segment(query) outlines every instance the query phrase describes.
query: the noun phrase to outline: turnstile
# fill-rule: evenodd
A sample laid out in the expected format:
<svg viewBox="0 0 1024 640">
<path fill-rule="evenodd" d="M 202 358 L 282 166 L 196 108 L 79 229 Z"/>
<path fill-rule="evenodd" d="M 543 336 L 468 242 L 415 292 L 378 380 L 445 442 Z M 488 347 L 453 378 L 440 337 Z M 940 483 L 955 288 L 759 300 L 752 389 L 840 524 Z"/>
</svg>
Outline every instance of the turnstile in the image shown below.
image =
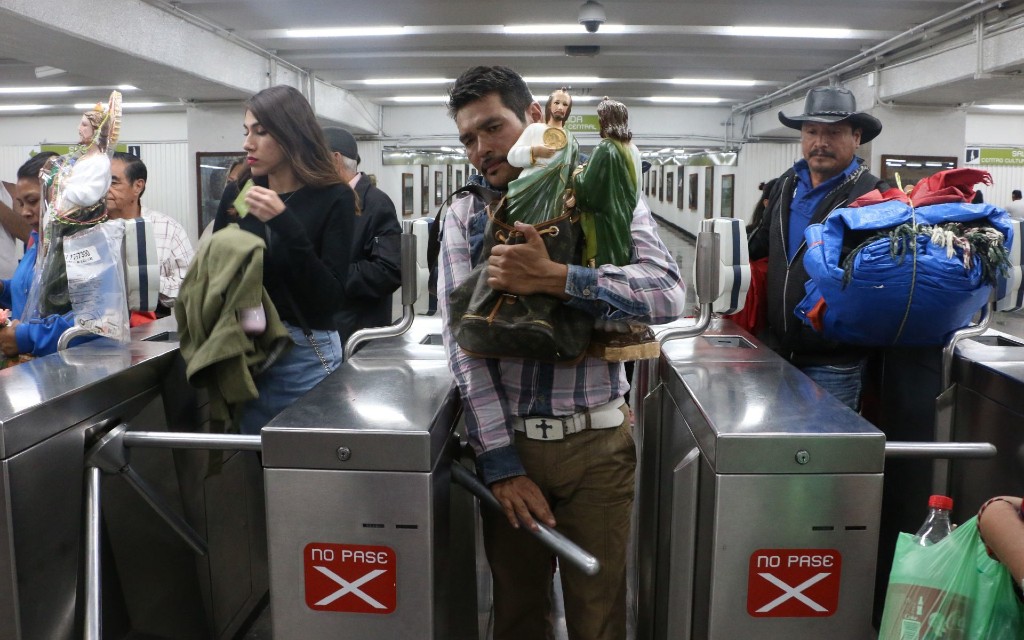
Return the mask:
<svg viewBox="0 0 1024 640">
<path fill-rule="evenodd" d="M 801 373 L 728 321 L 715 321 L 705 335 L 666 343 L 658 367 L 659 383 L 645 400 L 641 438 L 637 554 L 638 639 L 649 639 L 820 638 L 861 640 L 870 636 L 871 602 L 879 521 L 885 440 L 882 433 L 815 385 Z"/>
<path fill-rule="evenodd" d="M 175 341 L 168 341 L 174 320 L 163 320 L 133 331 L 133 342 L 125 346 L 97 341 L 0 371 L 0 638 L 15 640 L 70 640 L 82 637 L 84 581 L 83 480 L 87 447 L 113 424 L 135 419 L 153 430 L 197 431 L 203 427 L 202 402 L 186 384 Z M 212 464 L 209 452 L 146 451 L 137 455 L 133 463 L 175 513 L 187 518 L 209 542 L 210 555 L 198 558 L 119 478 L 104 477 L 103 555 L 106 559 L 103 606 L 105 638 L 232 638 L 267 592 L 265 534 L 260 469 L 254 455 L 227 454 Z"/>
<path fill-rule="evenodd" d="M 442 347 L 415 342 L 416 331 L 402 339 L 382 340 L 366 346 L 308 394 L 262 429 L 267 505 L 273 634 L 275 640 L 339 637 L 442 639 L 477 636 L 472 511 L 457 519 L 464 531 L 451 530 L 450 437 L 460 412 Z M 453 599 L 451 575 L 462 575 L 464 592 Z M 469 542 L 467 547 L 453 548 L 449 541 L 454 537 Z M 452 634 L 452 629 L 464 629 L 468 635 Z"/>
</svg>

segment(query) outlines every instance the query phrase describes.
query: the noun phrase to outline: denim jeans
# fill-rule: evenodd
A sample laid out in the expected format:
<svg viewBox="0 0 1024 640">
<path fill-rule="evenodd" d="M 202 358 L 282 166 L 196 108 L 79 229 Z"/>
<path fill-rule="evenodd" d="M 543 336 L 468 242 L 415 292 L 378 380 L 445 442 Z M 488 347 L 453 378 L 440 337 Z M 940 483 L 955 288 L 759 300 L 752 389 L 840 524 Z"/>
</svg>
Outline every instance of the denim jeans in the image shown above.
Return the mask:
<svg viewBox="0 0 1024 640">
<path fill-rule="evenodd" d="M 286 323 L 293 345 L 283 356 L 266 371 L 256 377 L 255 382 L 260 397 L 247 403 L 242 410 L 240 431 L 244 434 L 257 435 L 264 425 L 312 388 L 328 375 L 319 357 L 300 327 Z M 333 372 L 340 365 L 342 352 L 338 331 L 312 330 L 312 337 Z"/>
<path fill-rule="evenodd" d="M 862 360 L 858 362 L 836 365 L 818 365 L 801 367 L 801 371 L 810 378 L 819 386 L 855 411 L 859 411 L 860 398 L 862 387 L 862 375 L 865 362 Z"/>
</svg>

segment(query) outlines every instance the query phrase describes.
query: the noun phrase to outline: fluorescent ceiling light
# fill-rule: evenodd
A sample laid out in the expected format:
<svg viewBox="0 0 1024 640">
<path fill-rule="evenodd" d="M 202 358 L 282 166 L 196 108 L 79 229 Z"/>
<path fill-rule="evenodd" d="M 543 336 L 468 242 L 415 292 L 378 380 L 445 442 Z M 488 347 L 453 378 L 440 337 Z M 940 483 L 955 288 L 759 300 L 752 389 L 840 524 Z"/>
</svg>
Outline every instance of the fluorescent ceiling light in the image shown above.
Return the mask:
<svg viewBox="0 0 1024 640">
<path fill-rule="evenodd" d="M 82 87 L 66 86 L 47 86 L 29 87 L 0 87 L 0 94 L 35 94 L 58 93 L 65 93 L 82 90 Z"/>
<path fill-rule="evenodd" d="M 653 103 L 674 104 L 716 104 L 724 101 L 722 98 L 712 97 L 684 97 L 662 96 L 652 96 L 645 99 Z"/>
<path fill-rule="evenodd" d="M 97 90 L 106 90 L 106 87 L 86 86 L 27 86 L 23 87 L 0 87 L 0 95 L 23 94 L 47 94 L 66 93 Z M 116 88 L 123 91 L 133 91 L 138 89 L 136 87 L 129 85 L 121 85 Z"/>
<path fill-rule="evenodd" d="M 362 83 L 366 85 L 378 86 L 385 85 L 424 85 L 447 84 L 452 83 L 456 80 L 447 78 L 373 78 L 363 80 Z"/>
<path fill-rule="evenodd" d="M 671 84 L 693 86 L 727 86 L 750 87 L 755 85 L 757 81 L 751 80 L 719 79 L 703 78 L 674 78 L 667 81 Z"/>
<path fill-rule="evenodd" d="M 592 102 L 598 100 L 598 96 L 578 96 L 570 93 L 573 104 Z M 545 95 L 533 95 L 534 101 L 543 104 L 547 101 L 549 96 Z"/>
<path fill-rule="evenodd" d="M 122 102 L 122 108 L 131 108 L 142 109 L 169 106 L 177 106 L 177 103 L 163 102 Z M 76 103 L 72 106 L 76 109 L 89 109 L 95 107 L 96 103 Z"/>
<path fill-rule="evenodd" d="M 565 24 L 542 24 L 520 25 L 503 25 L 503 33 L 511 35 L 567 35 L 587 33 L 586 28 L 581 24 L 573 23 Z M 616 24 L 602 24 L 600 28 L 600 34 L 619 34 L 626 32 L 625 26 Z"/>
<path fill-rule="evenodd" d="M 449 96 L 435 96 L 427 95 L 425 96 L 395 96 L 389 99 L 399 103 L 415 103 L 419 102 L 426 103 L 445 103 L 449 100 Z"/>
<path fill-rule="evenodd" d="M 725 28 L 726 35 L 746 37 L 803 38 L 832 39 L 843 39 L 852 37 L 853 33 L 851 29 L 822 28 L 814 27 L 801 27 L 731 26 Z"/>
<path fill-rule="evenodd" d="M 20 105 L 14 104 L 16 105 L 0 105 L 0 112 L 15 111 L 30 111 L 41 110 L 50 108 L 50 105 L 34 104 L 24 104 Z"/>
<path fill-rule="evenodd" d="M 382 26 L 380 27 L 348 27 L 326 28 L 291 29 L 284 30 L 285 37 L 292 38 L 329 38 L 352 37 L 374 37 L 396 35 L 404 35 L 408 28 L 397 26 Z"/>
<path fill-rule="evenodd" d="M 593 84 L 602 82 L 603 79 L 596 76 L 524 76 L 522 79 L 529 83 L 542 84 L 556 84 L 560 85 L 577 84 Z"/>
<path fill-rule="evenodd" d="M 1024 111 L 1024 104 L 990 104 L 986 105 L 974 105 L 981 108 L 993 110 L 1020 111 Z"/>
<path fill-rule="evenodd" d="M 50 66 L 44 66 L 38 66 L 34 68 L 34 73 L 35 77 L 40 79 L 65 74 L 66 70 Z"/>
</svg>

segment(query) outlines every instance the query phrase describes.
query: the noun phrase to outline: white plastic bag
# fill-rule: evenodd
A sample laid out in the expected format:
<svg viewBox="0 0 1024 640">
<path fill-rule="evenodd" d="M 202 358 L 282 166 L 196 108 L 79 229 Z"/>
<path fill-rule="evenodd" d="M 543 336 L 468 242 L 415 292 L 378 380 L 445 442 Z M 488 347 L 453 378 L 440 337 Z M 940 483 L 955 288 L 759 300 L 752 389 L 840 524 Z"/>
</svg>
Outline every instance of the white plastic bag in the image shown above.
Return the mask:
<svg viewBox="0 0 1024 640">
<path fill-rule="evenodd" d="M 124 226 L 121 221 L 112 221 L 95 225 L 64 239 L 63 248 L 67 271 L 68 287 L 76 325 L 102 336 L 124 343 L 129 343 L 129 315 L 124 273 L 121 261 L 121 250 L 124 234 Z"/>
</svg>

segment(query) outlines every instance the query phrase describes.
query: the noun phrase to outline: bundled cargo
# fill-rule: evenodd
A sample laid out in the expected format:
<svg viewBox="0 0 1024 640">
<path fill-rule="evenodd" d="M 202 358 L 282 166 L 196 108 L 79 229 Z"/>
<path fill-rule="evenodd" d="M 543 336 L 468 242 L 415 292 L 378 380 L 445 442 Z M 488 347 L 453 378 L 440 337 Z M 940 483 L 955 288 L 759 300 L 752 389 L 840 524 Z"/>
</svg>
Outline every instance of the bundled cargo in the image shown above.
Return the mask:
<svg viewBox="0 0 1024 640">
<path fill-rule="evenodd" d="M 943 344 L 951 333 L 968 325 L 973 315 L 985 305 L 1009 267 L 1008 254 L 1015 240 L 1008 213 L 989 204 L 969 204 L 976 183 L 992 184 L 988 172 L 969 169 L 942 171 L 920 182 L 908 196 L 898 189 L 868 194 L 847 207 L 832 212 L 821 224 L 809 226 L 804 234 L 808 246 L 803 262 L 810 278 L 805 285 L 806 295 L 793 313 L 828 339 L 845 343 L 872 346 L 906 345 L 919 346 Z"/>
</svg>

